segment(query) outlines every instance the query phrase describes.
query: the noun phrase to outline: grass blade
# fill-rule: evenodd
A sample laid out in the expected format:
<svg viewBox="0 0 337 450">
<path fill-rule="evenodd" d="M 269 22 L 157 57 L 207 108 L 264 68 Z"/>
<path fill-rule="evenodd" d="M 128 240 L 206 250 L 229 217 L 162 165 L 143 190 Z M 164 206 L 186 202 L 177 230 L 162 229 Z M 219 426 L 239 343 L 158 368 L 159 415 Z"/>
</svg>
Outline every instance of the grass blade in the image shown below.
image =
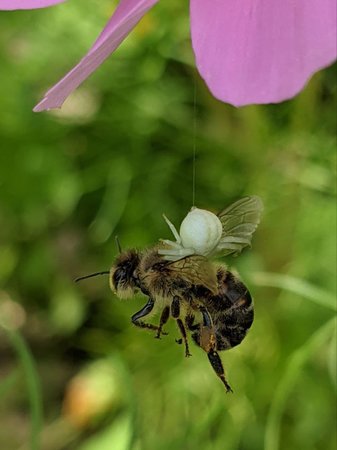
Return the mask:
<svg viewBox="0 0 337 450">
<path fill-rule="evenodd" d="M 31 425 L 31 433 L 30 446 L 31 450 L 39 450 L 40 446 L 40 434 L 42 426 L 42 419 L 43 415 L 42 410 L 42 398 L 39 378 L 34 359 L 29 348 L 21 334 L 16 330 L 11 330 L 5 329 L 20 361 L 25 374 L 25 378 L 27 386 L 28 396 L 30 405 Z"/>
<path fill-rule="evenodd" d="M 256 285 L 268 287 L 273 287 L 286 290 L 300 296 L 308 299 L 322 306 L 327 307 L 336 311 L 337 309 L 337 304 L 336 299 L 333 294 L 320 288 L 318 288 L 310 283 L 301 279 L 287 275 L 274 273 L 260 272 L 253 274 L 252 280 Z"/>
<path fill-rule="evenodd" d="M 336 318 L 334 317 L 317 330 L 308 341 L 304 345 L 294 352 L 287 367 L 284 375 L 276 389 L 272 402 L 267 420 L 265 438 L 265 450 L 279 450 L 280 430 L 281 420 L 288 396 L 296 381 L 302 368 L 302 367 L 312 354 L 315 351 L 326 342 L 334 331 Z"/>
</svg>

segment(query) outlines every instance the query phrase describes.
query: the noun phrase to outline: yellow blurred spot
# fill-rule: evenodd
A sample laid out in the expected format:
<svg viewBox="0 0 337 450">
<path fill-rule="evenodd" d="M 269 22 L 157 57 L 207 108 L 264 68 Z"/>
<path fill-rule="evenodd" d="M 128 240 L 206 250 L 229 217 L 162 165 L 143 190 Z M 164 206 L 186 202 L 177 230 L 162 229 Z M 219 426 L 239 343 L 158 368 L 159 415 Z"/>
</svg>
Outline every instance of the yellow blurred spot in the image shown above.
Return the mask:
<svg viewBox="0 0 337 450">
<path fill-rule="evenodd" d="M 89 388 L 87 381 L 79 376 L 73 379 L 70 383 L 67 389 L 64 401 L 63 408 L 64 415 L 72 425 L 78 428 L 84 428 L 90 423 L 92 416 L 96 414 L 99 409 L 99 405 L 95 396 L 95 392 Z"/>
<path fill-rule="evenodd" d="M 26 315 L 25 311 L 21 305 L 11 299 L 7 292 L 3 291 L 0 291 L 0 325 L 4 328 L 11 330 L 16 330 L 23 326 L 26 320 Z"/>
<path fill-rule="evenodd" d="M 151 15 L 147 14 L 142 19 L 135 28 L 134 32 L 139 36 L 141 37 L 145 36 L 151 33 L 153 29 L 154 30 L 156 26 L 156 22 L 155 21 Z"/>
<path fill-rule="evenodd" d="M 81 88 L 72 93 L 72 94 L 62 107 L 62 109 L 57 109 L 49 111 L 49 114 L 61 119 L 66 119 L 68 123 L 70 119 L 74 123 L 85 123 L 89 122 L 96 113 L 99 107 L 99 98 L 87 89 Z"/>
<path fill-rule="evenodd" d="M 120 392 L 122 391 L 119 378 L 116 370 L 113 366 L 111 360 L 101 360 L 93 363 L 83 370 L 70 381 L 67 388 L 63 404 L 63 415 L 75 428 L 85 428 L 96 422 L 99 418 L 112 409 L 116 408 L 121 402 Z"/>
</svg>

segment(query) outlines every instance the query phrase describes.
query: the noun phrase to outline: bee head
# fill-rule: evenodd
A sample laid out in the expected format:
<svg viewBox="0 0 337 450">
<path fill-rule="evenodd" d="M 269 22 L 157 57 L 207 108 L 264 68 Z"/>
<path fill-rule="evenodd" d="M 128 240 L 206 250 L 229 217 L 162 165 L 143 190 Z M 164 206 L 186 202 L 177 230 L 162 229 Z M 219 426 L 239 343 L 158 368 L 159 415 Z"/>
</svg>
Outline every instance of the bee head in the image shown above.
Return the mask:
<svg viewBox="0 0 337 450">
<path fill-rule="evenodd" d="M 123 298 L 128 298 L 134 294 L 139 287 L 138 278 L 136 271 L 138 267 L 140 260 L 140 254 L 135 250 L 131 250 L 121 253 L 116 259 L 116 260 L 110 271 L 110 286 L 114 293 L 115 292 L 118 297 Z"/>
</svg>

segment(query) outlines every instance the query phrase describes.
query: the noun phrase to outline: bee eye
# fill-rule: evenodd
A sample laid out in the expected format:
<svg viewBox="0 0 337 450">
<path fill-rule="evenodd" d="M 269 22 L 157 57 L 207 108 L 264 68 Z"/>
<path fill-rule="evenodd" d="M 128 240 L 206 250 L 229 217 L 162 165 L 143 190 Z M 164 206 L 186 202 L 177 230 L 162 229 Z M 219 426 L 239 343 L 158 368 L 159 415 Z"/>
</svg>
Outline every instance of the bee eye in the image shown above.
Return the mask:
<svg viewBox="0 0 337 450">
<path fill-rule="evenodd" d="M 112 279 L 113 277 L 113 282 L 116 287 L 117 288 L 119 284 L 120 284 L 124 283 L 127 279 L 127 274 L 124 268 L 122 267 L 118 267 L 113 274 Z"/>
</svg>

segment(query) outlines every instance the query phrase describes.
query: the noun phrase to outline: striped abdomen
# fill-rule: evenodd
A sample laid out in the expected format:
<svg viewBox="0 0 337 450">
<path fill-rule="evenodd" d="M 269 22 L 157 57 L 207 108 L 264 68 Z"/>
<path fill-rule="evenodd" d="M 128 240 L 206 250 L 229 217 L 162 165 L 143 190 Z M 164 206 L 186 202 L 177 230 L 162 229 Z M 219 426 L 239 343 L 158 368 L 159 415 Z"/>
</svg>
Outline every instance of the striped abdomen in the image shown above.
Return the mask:
<svg viewBox="0 0 337 450">
<path fill-rule="evenodd" d="M 219 295 L 209 297 L 206 301 L 206 306 L 212 318 L 216 336 L 216 344 L 217 350 L 225 350 L 238 345 L 244 338 L 247 332 L 251 326 L 254 318 L 254 312 L 252 298 L 246 286 L 231 273 L 222 267 L 218 267 L 217 275 L 219 286 Z"/>
</svg>

